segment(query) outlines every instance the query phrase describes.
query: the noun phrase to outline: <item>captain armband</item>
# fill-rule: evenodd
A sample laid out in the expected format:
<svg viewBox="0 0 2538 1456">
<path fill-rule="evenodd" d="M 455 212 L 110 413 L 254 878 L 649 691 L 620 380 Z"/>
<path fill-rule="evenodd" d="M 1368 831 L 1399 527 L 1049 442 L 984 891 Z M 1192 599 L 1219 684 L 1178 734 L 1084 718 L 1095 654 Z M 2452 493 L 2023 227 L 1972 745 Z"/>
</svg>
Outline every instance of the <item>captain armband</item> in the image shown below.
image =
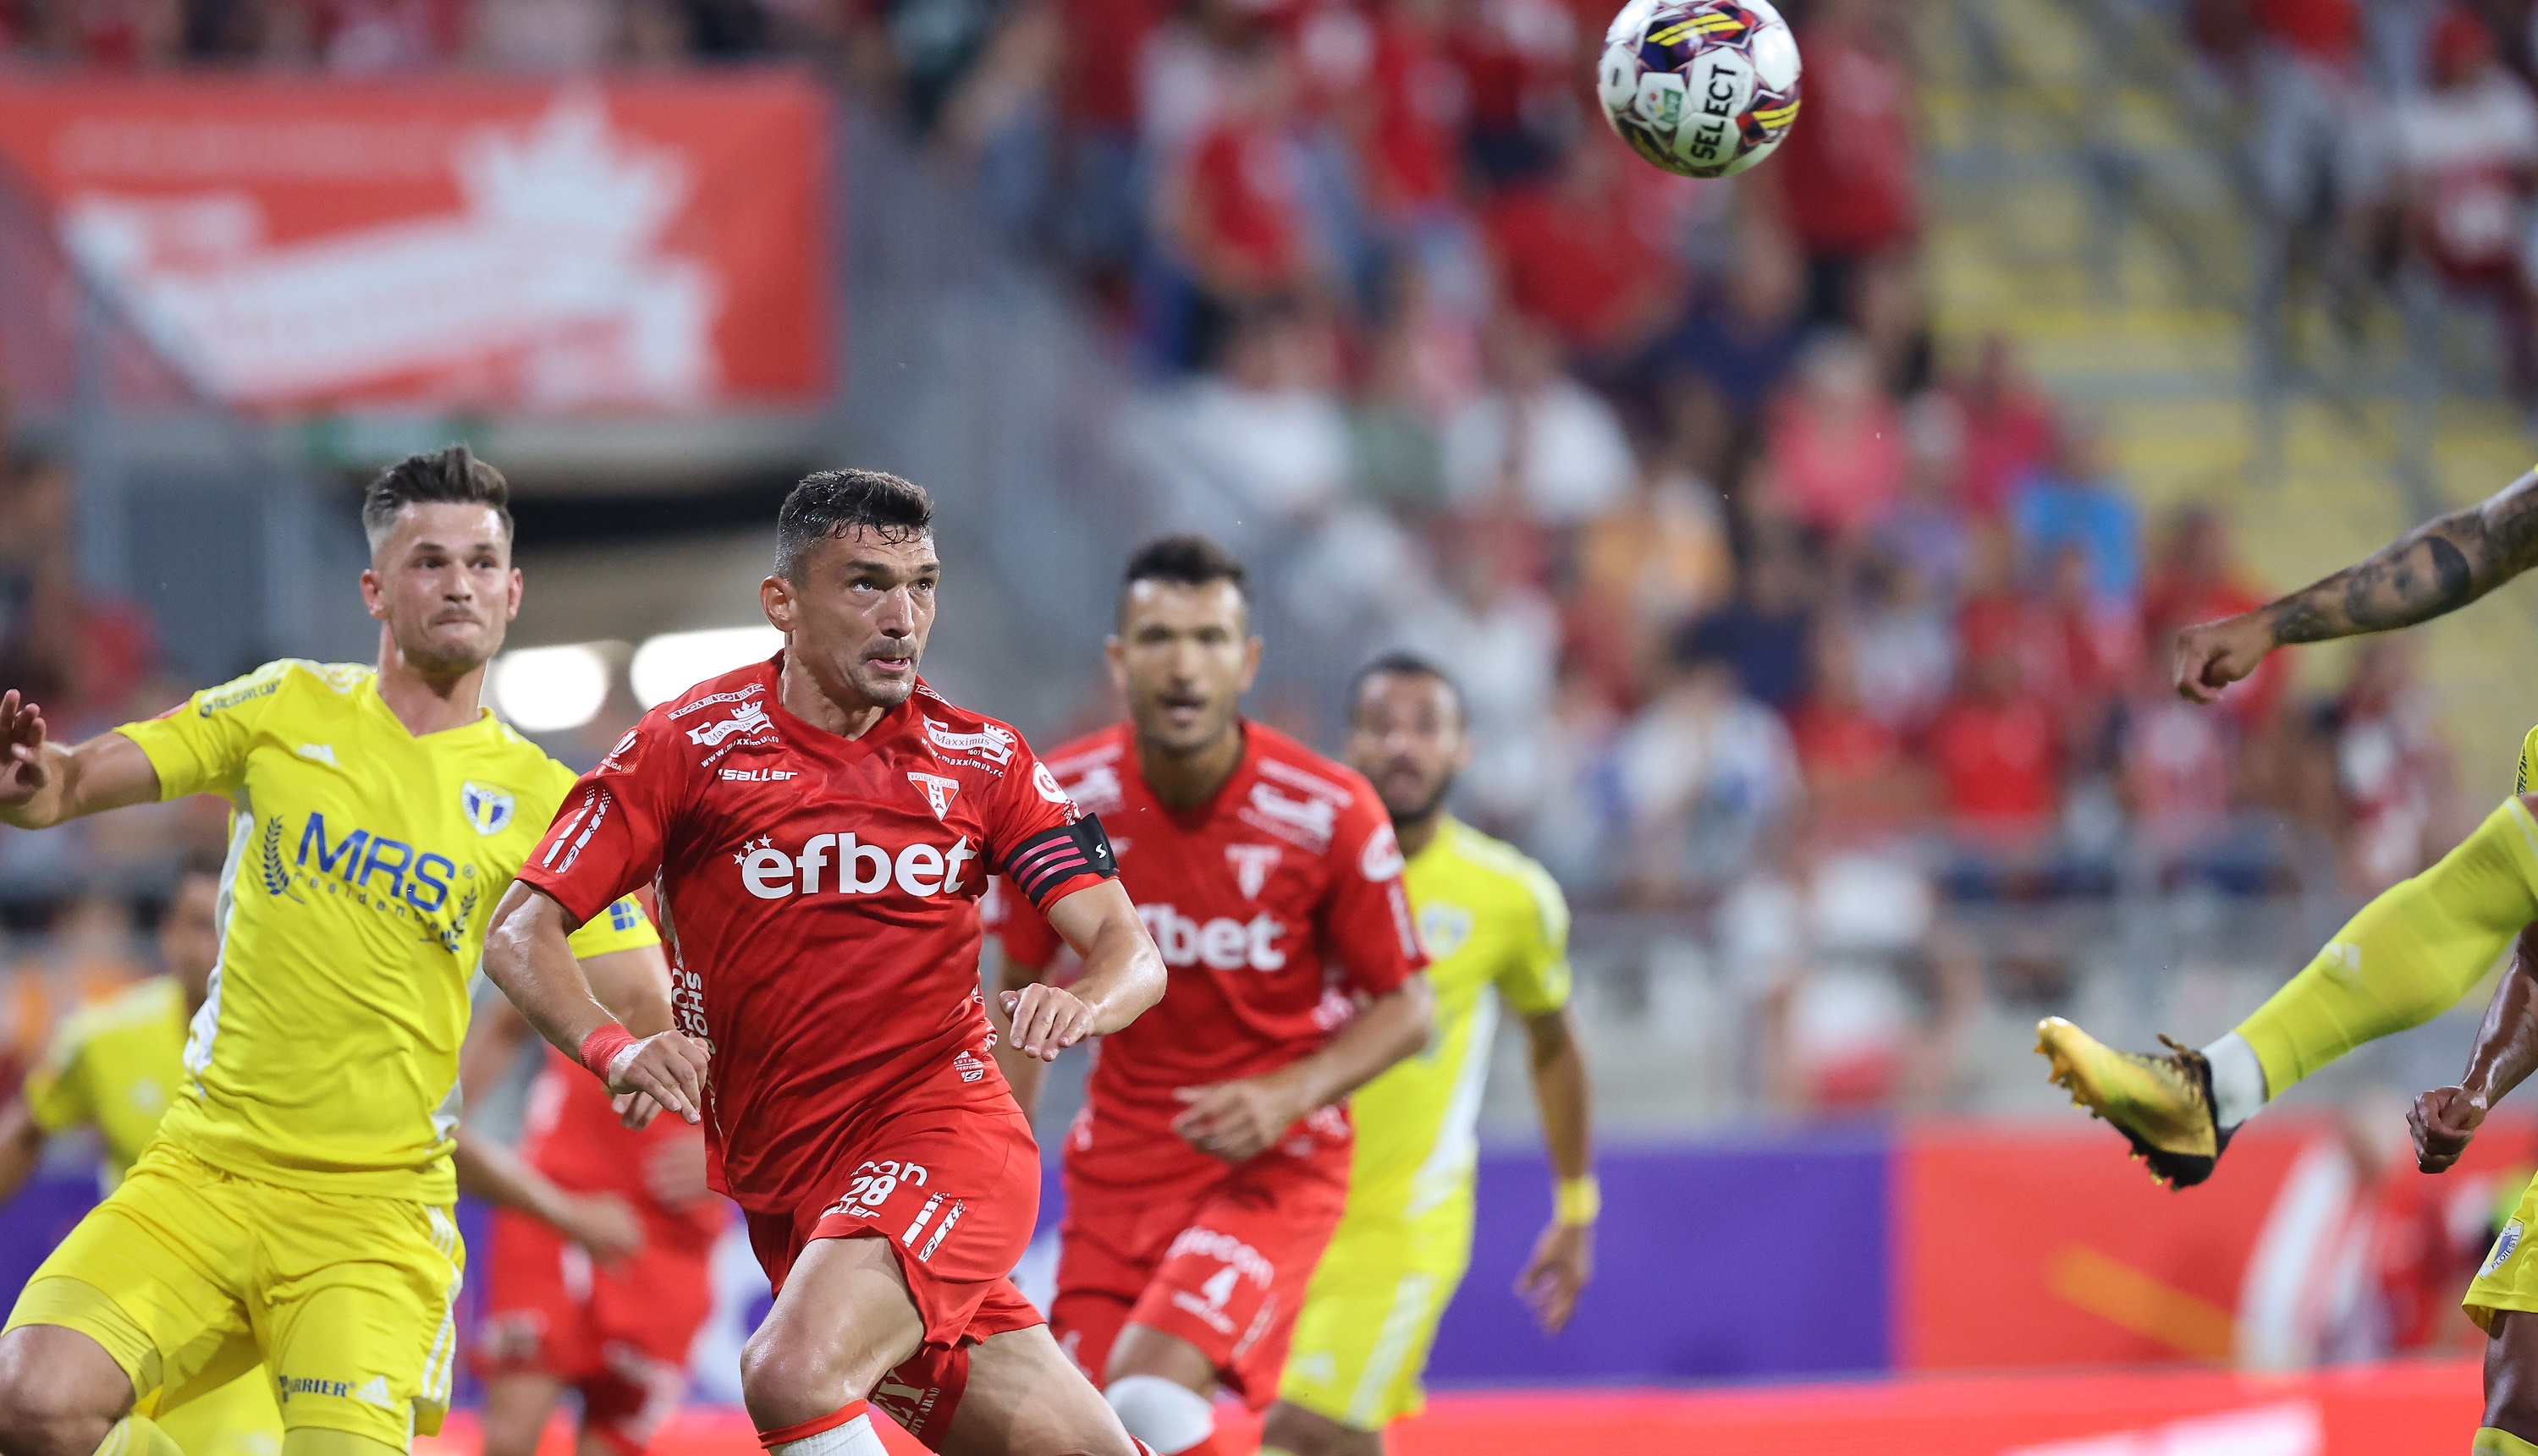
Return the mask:
<svg viewBox="0 0 2538 1456">
<path fill-rule="evenodd" d="M 1117 875 L 1115 856 L 1098 818 L 1088 814 L 1071 824 L 1052 827 L 1027 838 L 1006 857 L 1001 871 L 1008 885 L 1022 893 L 1035 907 L 1043 907 L 1048 893 L 1071 880 L 1088 874 L 1106 879 Z"/>
</svg>

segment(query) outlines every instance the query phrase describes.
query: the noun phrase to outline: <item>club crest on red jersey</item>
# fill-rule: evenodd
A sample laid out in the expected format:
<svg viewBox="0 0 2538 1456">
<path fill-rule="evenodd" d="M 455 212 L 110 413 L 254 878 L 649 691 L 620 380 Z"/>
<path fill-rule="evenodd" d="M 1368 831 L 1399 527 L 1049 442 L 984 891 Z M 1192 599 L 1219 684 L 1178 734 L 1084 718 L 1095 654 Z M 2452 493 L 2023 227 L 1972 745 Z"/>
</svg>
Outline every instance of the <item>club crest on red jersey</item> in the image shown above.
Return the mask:
<svg viewBox="0 0 2538 1456">
<path fill-rule="evenodd" d="M 905 775 L 925 796 L 934 815 L 940 821 L 944 819 L 961 786 L 957 779 L 946 776 L 911 770 Z"/>
<path fill-rule="evenodd" d="M 1257 900 L 1281 859 L 1283 851 L 1275 845 L 1251 844 L 1230 844 L 1225 847 L 1226 858 L 1235 871 L 1239 889 L 1247 899 Z"/>
</svg>

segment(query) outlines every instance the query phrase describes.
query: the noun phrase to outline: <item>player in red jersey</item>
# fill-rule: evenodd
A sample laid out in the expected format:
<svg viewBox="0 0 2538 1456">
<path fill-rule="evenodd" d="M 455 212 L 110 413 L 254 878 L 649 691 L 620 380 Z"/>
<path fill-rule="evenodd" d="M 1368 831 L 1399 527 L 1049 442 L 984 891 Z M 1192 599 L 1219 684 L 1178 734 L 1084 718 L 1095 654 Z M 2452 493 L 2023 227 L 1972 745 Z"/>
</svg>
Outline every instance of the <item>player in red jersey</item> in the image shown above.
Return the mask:
<svg viewBox="0 0 2538 1456">
<path fill-rule="evenodd" d="M 565 1389 L 580 1396 L 578 1456 L 639 1456 L 686 1395 L 689 1349 L 711 1308 L 710 1257 L 730 1213 L 707 1187 L 702 1134 L 679 1118 L 630 1128 L 621 1121 L 620 1103 L 601 1084 L 550 1047 L 532 1085 L 517 1153 L 471 1142 L 476 1160 L 520 1163 L 506 1181 L 549 1189 L 573 1204 L 606 1206 L 627 1227 L 611 1242 L 575 1241 L 530 1199 L 497 1208 L 491 1220 L 489 1297 L 474 1356 L 484 1384 L 484 1456 L 532 1456 Z M 497 1002 L 473 1019 L 462 1054 L 461 1088 L 472 1102 L 506 1075 L 535 1031 L 508 1003 Z M 599 998 L 632 1026 L 670 1026 L 669 979 L 656 959 L 636 984 L 632 960 L 584 964 Z M 638 916 L 632 899 L 614 902 L 602 914 Z"/>
<path fill-rule="evenodd" d="M 1107 662 L 1133 718 L 1053 753 L 1049 765 L 1116 828 L 1120 873 L 1171 969 L 1163 1004 L 1102 1043 L 1086 1105 L 1065 1143 L 1066 1206 L 1052 1323 L 1063 1346 L 1103 1388 L 1130 1432 L 1161 1452 L 1217 1456 L 1211 1397 L 1222 1386 L 1258 1410 L 1273 1400 L 1302 1291 L 1343 1211 L 1352 1148 L 1343 1098 L 1427 1040 L 1433 1009 L 1401 881 L 1403 861 L 1384 806 L 1361 774 L 1238 714 L 1256 673 L 1260 642 L 1249 634 L 1241 564 L 1203 537 L 1153 542 L 1130 560 Z M 1044 924 L 1017 906 L 1001 928 L 1007 985 L 1039 985 L 1059 946 Z M 1007 1069 L 1030 1104 L 1041 1070 L 1008 1056 Z"/>
<path fill-rule="evenodd" d="M 739 1203 L 777 1298 L 741 1357 L 744 1399 L 765 1444 L 785 1456 L 881 1456 L 866 1398 L 949 1456 L 1032 1453 L 1129 1456 L 1133 1443 L 1007 1278 L 1031 1237 L 1037 1202 L 1037 1148 L 989 1053 L 996 1038 L 978 994 L 979 895 L 991 872 L 1038 910 L 1091 968 L 1070 994 L 1039 987 L 1006 999 L 1016 1046 L 1035 1058 L 1127 1025 L 1162 994 L 1163 962 L 1112 870 L 1109 845 L 1011 728 L 944 701 L 917 678 L 940 574 L 925 493 L 890 475 L 852 470 L 807 477 L 779 511 L 777 569 L 762 583 L 762 606 L 787 641 L 775 659 L 705 682 L 652 710 L 576 788 L 499 913 L 486 969 L 535 1026 L 620 1092 L 637 1092 L 705 1128 L 717 1186 Z M 579 921 L 644 882 L 654 882 L 672 954 L 675 1029 L 637 1040 L 595 1003 L 563 938 Z"/>
</svg>

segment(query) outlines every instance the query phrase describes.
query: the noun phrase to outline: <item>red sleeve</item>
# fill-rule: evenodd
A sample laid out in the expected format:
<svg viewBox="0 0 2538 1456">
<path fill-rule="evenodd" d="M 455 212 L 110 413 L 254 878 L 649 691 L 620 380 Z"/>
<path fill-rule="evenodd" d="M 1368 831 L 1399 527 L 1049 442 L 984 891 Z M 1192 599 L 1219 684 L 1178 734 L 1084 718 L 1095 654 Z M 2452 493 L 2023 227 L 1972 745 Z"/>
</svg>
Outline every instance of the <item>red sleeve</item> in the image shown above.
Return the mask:
<svg viewBox="0 0 2538 1456">
<path fill-rule="evenodd" d="M 585 921 L 618 898 L 652 881 L 661 863 L 666 828 L 685 782 L 688 764 L 678 736 L 650 717 L 628 733 L 594 770 L 582 777 L 565 800 L 546 835 L 516 878 L 552 895 L 577 922 Z"/>
<path fill-rule="evenodd" d="M 1002 879 L 1008 933 L 1014 924 L 1042 917 L 1025 912 L 1025 903 L 1040 913 L 1057 900 L 1117 874 L 1114 858 L 1098 820 L 1082 815 L 1048 767 L 1026 746 L 1021 746 L 988 807 L 984 852 L 989 870 Z"/>
<path fill-rule="evenodd" d="M 1329 886 L 1320 913 L 1320 929 L 1327 959 L 1342 969 L 1347 986 L 1370 998 L 1389 994 L 1427 965 L 1427 957 L 1416 936 L 1402 879 L 1404 860 L 1388 817 L 1377 807 L 1371 789 L 1361 785 L 1352 804 L 1342 811 L 1330 853 Z"/>
</svg>

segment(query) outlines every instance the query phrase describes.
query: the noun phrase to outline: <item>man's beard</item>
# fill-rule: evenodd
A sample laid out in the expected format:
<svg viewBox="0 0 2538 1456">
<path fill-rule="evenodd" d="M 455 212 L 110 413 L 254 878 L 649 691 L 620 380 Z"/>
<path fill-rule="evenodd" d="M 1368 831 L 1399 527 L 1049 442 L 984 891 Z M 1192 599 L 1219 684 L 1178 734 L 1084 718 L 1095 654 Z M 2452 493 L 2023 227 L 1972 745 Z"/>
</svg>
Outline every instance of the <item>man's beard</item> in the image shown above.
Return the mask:
<svg viewBox="0 0 2538 1456">
<path fill-rule="evenodd" d="M 1409 810 L 1396 809 L 1387 802 L 1386 809 L 1395 827 L 1429 820 L 1442 811 L 1456 784 L 1456 775 L 1450 773 L 1442 776 L 1436 789 L 1419 805 Z"/>
</svg>

